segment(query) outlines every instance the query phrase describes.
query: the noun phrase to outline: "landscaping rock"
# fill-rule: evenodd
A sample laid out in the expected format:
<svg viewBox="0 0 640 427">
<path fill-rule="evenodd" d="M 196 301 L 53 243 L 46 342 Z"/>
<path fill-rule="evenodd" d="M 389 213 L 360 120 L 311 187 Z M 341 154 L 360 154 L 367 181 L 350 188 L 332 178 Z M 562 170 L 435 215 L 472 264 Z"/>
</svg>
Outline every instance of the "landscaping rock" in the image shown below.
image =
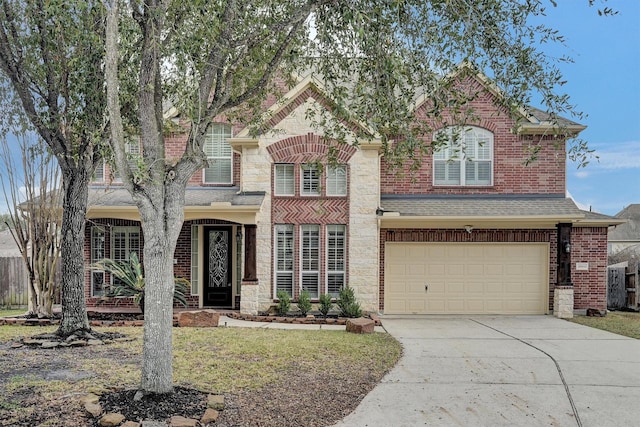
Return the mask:
<svg viewBox="0 0 640 427">
<path fill-rule="evenodd" d="M 214 409 L 208 408 L 205 412 L 201 419 L 201 423 L 205 425 L 216 422 L 219 416 L 219 412 L 218 411 Z"/>
<path fill-rule="evenodd" d="M 93 393 L 89 393 L 83 396 L 82 395 L 81 401 L 85 403 L 85 404 L 90 403 L 98 403 L 99 401 L 99 396 Z"/>
<path fill-rule="evenodd" d="M 224 402 L 224 396 L 222 395 L 209 395 L 208 398 L 207 404 L 208 408 L 214 409 L 215 410 L 220 411 L 224 410 L 225 403 Z"/>
<path fill-rule="evenodd" d="M 91 416 L 96 417 L 96 418 L 102 414 L 102 408 L 100 404 L 96 403 L 85 403 L 85 409 Z"/>
<path fill-rule="evenodd" d="M 346 331 L 349 332 L 358 334 L 373 333 L 374 331 L 375 322 L 373 320 L 361 317 L 360 318 L 348 319 L 346 322 Z"/>
<path fill-rule="evenodd" d="M 120 426 L 122 427 L 140 427 L 140 423 L 132 421 L 126 421 L 125 423 Z"/>
<path fill-rule="evenodd" d="M 197 311 L 191 311 L 179 312 L 177 322 L 179 327 L 216 327 L 218 326 L 220 314 L 212 310 L 201 310 Z"/>
<path fill-rule="evenodd" d="M 104 427 L 115 427 L 120 425 L 125 419 L 123 415 L 119 413 L 108 413 L 103 416 L 98 422 L 99 426 Z"/>
<path fill-rule="evenodd" d="M 170 426 L 173 427 L 196 427 L 198 422 L 197 420 L 183 417 L 181 416 L 173 416 L 170 420 Z"/>
</svg>

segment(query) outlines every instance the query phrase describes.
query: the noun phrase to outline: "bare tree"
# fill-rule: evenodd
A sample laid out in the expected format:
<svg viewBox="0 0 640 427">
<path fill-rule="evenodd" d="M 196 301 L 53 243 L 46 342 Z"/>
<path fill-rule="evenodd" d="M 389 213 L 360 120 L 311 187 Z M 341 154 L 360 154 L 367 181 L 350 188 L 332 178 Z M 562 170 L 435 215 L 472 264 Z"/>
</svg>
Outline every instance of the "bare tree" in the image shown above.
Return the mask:
<svg viewBox="0 0 640 427">
<path fill-rule="evenodd" d="M 62 222 L 60 180 L 60 172 L 56 159 L 42 142 L 28 136 L 18 136 L 20 163 L 15 162 L 16 153 L 9 144 L 6 138 L 2 139 L 1 149 L 2 161 L 6 169 L 6 177 L 0 174 L 0 182 L 9 211 L 11 226 L 10 231 L 19 249 L 29 275 L 28 292 L 28 317 L 49 318 L 53 316 L 54 296 L 57 288 L 56 275 L 60 258 L 60 230 Z"/>
</svg>

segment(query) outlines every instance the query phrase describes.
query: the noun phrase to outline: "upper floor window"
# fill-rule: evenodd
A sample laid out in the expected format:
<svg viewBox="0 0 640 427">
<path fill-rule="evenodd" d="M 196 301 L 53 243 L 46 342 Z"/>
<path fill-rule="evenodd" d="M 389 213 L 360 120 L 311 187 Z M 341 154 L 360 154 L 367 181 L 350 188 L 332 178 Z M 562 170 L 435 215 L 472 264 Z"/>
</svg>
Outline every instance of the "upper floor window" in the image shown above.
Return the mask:
<svg viewBox="0 0 640 427">
<path fill-rule="evenodd" d="M 233 176 L 233 154 L 231 146 L 228 141 L 231 136 L 231 125 L 215 123 L 210 126 L 204 146 L 204 151 L 207 156 L 209 167 L 204 169 L 204 182 L 215 184 L 231 184 Z"/>
<path fill-rule="evenodd" d="M 275 185 L 274 187 L 275 195 L 284 196 L 291 196 L 295 195 L 295 178 L 294 164 L 275 164 Z"/>
<path fill-rule="evenodd" d="M 346 165 L 337 165 L 335 166 L 328 166 L 326 169 L 326 194 L 329 196 L 345 196 L 347 193 L 347 172 Z"/>
<path fill-rule="evenodd" d="M 344 164 L 323 167 L 324 173 L 322 172 L 321 167 L 315 164 L 276 163 L 274 167 L 273 183 L 274 195 L 279 196 L 319 196 L 323 195 L 330 196 L 347 196 L 347 166 Z M 298 189 L 296 189 L 296 182 L 300 183 Z M 300 171 L 298 175 L 296 171 Z"/>
<path fill-rule="evenodd" d="M 301 178 L 301 195 L 310 196 L 316 195 L 320 195 L 320 172 L 316 165 L 303 165 L 302 169 Z"/>
<path fill-rule="evenodd" d="M 438 132 L 434 137 L 434 141 L 446 140 L 445 144 L 434 152 L 434 174 L 434 185 L 478 186 L 485 185 L 492 185 L 493 167 L 493 134 L 488 130 L 472 126 L 466 127 L 449 127 Z"/>
<path fill-rule="evenodd" d="M 141 152 L 139 135 L 128 137 L 125 141 L 125 155 L 131 169 L 135 175 L 138 165 L 138 161 L 140 160 Z M 122 176 L 120 172 L 117 167 L 114 169 L 113 178 L 114 182 L 122 183 Z"/>
</svg>

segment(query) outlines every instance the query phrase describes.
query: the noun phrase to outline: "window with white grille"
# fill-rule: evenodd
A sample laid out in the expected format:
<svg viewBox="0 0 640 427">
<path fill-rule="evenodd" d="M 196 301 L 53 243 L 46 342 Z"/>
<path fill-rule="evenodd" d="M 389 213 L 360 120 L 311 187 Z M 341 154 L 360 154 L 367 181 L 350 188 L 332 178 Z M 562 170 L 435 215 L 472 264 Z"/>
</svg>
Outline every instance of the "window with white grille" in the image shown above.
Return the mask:
<svg viewBox="0 0 640 427">
<path fill-rule="evenodd" d="M 275 270 L 274 274 L 276 295 L 278 291 L 285 291 L 293 298 L 294 274 L 294 226 L 291 224 L 281 224 L 275 226 L 274 237 L 275 244 L 274 247 L 274 256 Z"/>
<path fill-rule="evenodd" d="M 218 184 L 231 184 L 233 181 L 233 154 L 231 146 L 228 141 L 231 136 L 231 125 L 215 123 L 210 125 L 204 146 L 204 151 L 208 159 L 208 167 L 203 170 L 205 183 Z"/>
<path fill-rule="evenodd" d="M 91 227 L 91 263 L 93 264 L 104 259 L 105 257 L 105 230 L 101 227 Z M 105 295 L 105 272 L 101 270 L 91 270 L 91 297 L 101 297 Z"/>
<path fill-rule="evenodd" d="M 320 195 L 320 172 L 316 165 L 307 164 L 302 166 L 301 177 L 301 195 L 305 196 L 309 196 Z"/>
<path fill-rule="evenodd" d="M 132 252 L 134 252 L 138 255 L 138 259 L 142 262 L 140 253 L 141 239 L 141 234 L 140 227 L 133 226 L 131 227 L 114 227 L 112 231 L 111 240 L 112 259 L 115 261 L 128 261 Z M 112 283 L 117 284 L 119 279 L 112 277 Z"/>
<path fill-rule="evenodd" d="M 319 298 L 320 272 L 320 225 L 301 225 L 301 253 L 300 257 L 301 269 L 301 290 L 306 290 L 311 298 Z"/>
<path fill-rule="evenodd" d="M 327 233 L 327 285 L 327 294 L 337 298 L 341 289 L 345 286 L 345 274 L 346 270 L 345 265 L 346 229 L 346 225 L 327 225 L 326 235 Z"/>
<path fill-rule="evenodd" d="M 274 187 L 275 195 L 280 196 L 291 196 L 295 195 L 295 191 L 294 164 L 276 164 L 274 173 L 275 183 Z"/>
<path fill-rule="evenodd" d="M 326 194 L 329 196 L 343 196 L 347 194 L 347 170 L 346 165 L 336 165 L 334 166 L 328 166 L 326 169 Z"/>
<path fill-rule="evenodd" d="M 434 180 L 434 185 L 473 186 L 480 186 L 493 185 L 493 134 L 488 130 L 472 126 L 467 127 L 449 127 L 438 132 L 433 141 L 445 141 L 445 143 L 436 149 L 433 156 Z"/>
</svg>

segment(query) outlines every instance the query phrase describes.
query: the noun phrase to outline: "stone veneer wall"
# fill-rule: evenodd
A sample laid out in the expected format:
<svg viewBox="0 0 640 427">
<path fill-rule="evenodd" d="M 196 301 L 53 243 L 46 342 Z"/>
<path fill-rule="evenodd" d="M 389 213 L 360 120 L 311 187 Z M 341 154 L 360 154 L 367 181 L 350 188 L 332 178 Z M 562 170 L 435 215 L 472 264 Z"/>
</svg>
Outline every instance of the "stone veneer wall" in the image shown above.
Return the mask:
<svg viewBox="0 0 640 427">
<path fill-rule="evenodd" d="M 305 118 L 307 109 L 313 107 L 314 101 L 310 98 L 292 111 L 276 125 L 278 132 L 265 134 L 260 137 L 258 147 L 243 147 L 241 185 L 243 191 L 264 191 L 266 195 L 261 209 L 256 218 L 257 259 L 256 264 L 258 284 L 243 283 L 240 312 L 250 314 L 256 314 L 269 308 L 273 303 L 272 260 L 273 255 L 272 202 L 272 159 L 266 147 L 291 137 L 318 133 Z M 377 224 L 375 212 L 379 202 L 379 163 L 377 150 L 358 150 L 349 161 L 349 206 L 347 272 L 348 284 L 353 287 L 364 310 L 377 312 L 377 244 Z"/>
</svg>

